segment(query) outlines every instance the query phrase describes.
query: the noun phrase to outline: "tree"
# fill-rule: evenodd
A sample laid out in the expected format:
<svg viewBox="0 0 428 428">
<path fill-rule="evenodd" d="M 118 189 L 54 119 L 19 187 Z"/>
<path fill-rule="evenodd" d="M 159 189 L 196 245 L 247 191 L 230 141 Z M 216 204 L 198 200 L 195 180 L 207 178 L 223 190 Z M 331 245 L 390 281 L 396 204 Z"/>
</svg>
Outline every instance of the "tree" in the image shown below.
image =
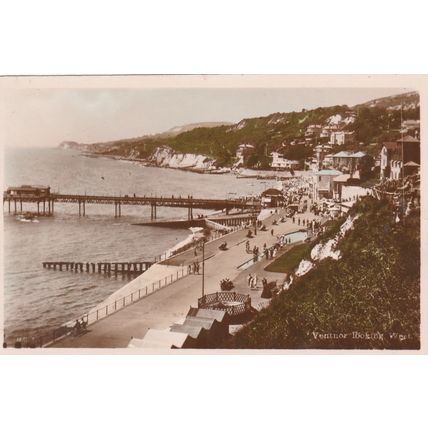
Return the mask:
<svg viewBox="0 0 428 428">
<path fill-rule="evenodd" d="M 365 181 L 371 178 L 372 178 L 372 170 L 374 163 L 373 158 L 367 155 L 361 158 L 359 166 L 360 176 L 361 181 Z"/>
</svg>

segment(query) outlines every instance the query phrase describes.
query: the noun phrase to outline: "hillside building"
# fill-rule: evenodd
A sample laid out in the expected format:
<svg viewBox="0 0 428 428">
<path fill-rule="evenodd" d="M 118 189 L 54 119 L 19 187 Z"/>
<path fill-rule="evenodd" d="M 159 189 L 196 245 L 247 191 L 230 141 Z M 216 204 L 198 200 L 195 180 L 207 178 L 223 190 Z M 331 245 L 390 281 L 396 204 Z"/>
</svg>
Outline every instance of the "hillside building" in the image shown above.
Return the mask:
<svg viewBox="0 0 428 428">
<path fill-rule="evenodd" d="M 330 133 L 330 144 L 333 145 L 341 145 L 353 143 L 355 142 L 355 133 L 352 131 L 335 131 Z"/>
<path fill-rule="evenodd" d="M 236 156 L 237 160 L 234 166 L 238 167 L 244 164 L 249 155 L 254 151 L 254 146 L 250 144 L 242 144 L 240 145 L 239 145 L 237 150 L 236 152 Z"/>
<path fill-rule="evenodd" d="M 406 120 L 402 122 L 401 131 L 403 134 L 412 136 L 415 138 L 419 138 L 420 134 L 420 120 Z"/>
<path fill-rule="evenodd" d="M 351 172 L 356 171 L 359 167 L 360 162 L 362 158 L 366 156 L 366 153 L 360 151 L 358 152 L 346 151 L 342 151 L 332 155 L 333 163 L 333 167 L 338 169 L 342 171 Z"/>
<path fill-rule="evenodd" d="M 308 126 L 305 132 L 305 137 L 314 137 L 318 136 L 319 137 L 322 131 L 322 125 L 312 124 Z"/>
<path fill-rule="evenodd" d="M 412 174 L 416 173 L 420 167 L 420 140 L 409 135 L 395 142 L 387 142 L 383 143 L 380 153 L 380 179 L 388 178 L 396 180 Z"/>
<path fill-rule="evenodd" d="M 295 160 L 291 160 L 284 158 L 283 154 L 279 152 L 272 152 L 271 155 L 272 159 L 271 163 L 271 167 L 275 169 L 297 169 L 299 166 L 299 162 Z"/>
</svg>

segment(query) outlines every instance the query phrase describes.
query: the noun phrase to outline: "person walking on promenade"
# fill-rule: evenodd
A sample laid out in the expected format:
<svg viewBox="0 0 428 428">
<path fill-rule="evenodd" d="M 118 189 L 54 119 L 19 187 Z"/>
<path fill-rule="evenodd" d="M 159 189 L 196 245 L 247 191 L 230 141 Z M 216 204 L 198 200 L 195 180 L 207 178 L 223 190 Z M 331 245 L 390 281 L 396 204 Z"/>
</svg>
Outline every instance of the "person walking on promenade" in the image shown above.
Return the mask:
<svg viewBox="0 0 428 428">
<path fill-rule="evenodd" d="M 252 282 L 252 275 L 250 274 L 249 273 L 247 279 L 248 287 L 251 288 Z"/>
<path fill-rule="evenodd" d="M 257 285 L 258 279 L 256 274 L 254 274 L 254 276 L 252 278 L 252 284 L 251 288 L 254 289 L 258 288 L 257 287 Z"/>
<path fill-rule="evenodd" d="M 298 224 L 300 227 L 300 218 L 298 218 Z"/>
<path fill-rule="evenodd" d="M 273 228 L 272 230 L 271 228 L 271 236 L 273 236 L 274 232 Z"/>
<path fill-rule="evenodd" d="M 295 223 L 295 217 L 293 215 L 292 219 L 294 225 Z"/>
</svg>

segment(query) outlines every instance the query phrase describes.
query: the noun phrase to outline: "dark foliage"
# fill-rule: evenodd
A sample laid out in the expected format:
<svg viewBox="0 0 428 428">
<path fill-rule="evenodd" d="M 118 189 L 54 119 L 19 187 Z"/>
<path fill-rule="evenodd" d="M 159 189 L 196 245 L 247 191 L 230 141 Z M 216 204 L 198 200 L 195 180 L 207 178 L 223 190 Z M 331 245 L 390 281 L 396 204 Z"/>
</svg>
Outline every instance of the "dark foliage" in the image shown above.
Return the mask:
<svg viewBox="0 0 428 428">
<path fill-rule="evenodd" d="M 419 349 L 420 343 L 420 224 L 419 213 L 406 218 L 405 223 L 395 223 L 390 207 L 367 196 L 354 206 L 353 213 L 361 214 L 354 227 L 340 243 L 342 258 L 338 261 L 326 259 L 310 272 L 296 281 L 289 289 L 273 299 L 270 307 L 260 312 L 256 319 L 222 346 L 234 348 L 311 348 L 334 349 Z M 334 337 L 338 333 L 346 334 L 346 337 Z"/>
</svg>

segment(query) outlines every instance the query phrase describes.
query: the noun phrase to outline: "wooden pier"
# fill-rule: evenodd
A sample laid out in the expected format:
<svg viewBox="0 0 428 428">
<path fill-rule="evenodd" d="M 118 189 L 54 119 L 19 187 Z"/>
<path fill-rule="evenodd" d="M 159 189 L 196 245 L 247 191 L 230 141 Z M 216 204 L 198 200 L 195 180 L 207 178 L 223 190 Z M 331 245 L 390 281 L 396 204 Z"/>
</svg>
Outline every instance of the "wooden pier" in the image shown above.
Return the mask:
<svg viewBox="0 0 428 428">
<path fill-rule="evenodd" d="M 138 275 L 146 271 L 154 262 L 100 262 L 96 263 L 86 262 L 87 263 L 79 262 L 73 262 L 55 261 L 53 262 L 43 262 L 42 264 L 44 268 L 62 271 L 71 271 L 78 272 L 97 273 L 120 274 Z"/>
<path fill-rule="evenodd" d="M 42 196 L 27 194 L 28 195 L 16 194 L 12 194 L 5 192 L 3 196 L 3 204 L 8 203 L 8 212 L 16 214 L 23 212 L 23 203 L 29 203 L 36 204 L 37 208 L 37 214 L 50 216 L 54 215 L 55 203 L 72 203 L 78 205 L 78 212 L 79 216 L 86 216 L 86 204 L 107 204 L 114 205 L 115 209 L 114 213 L 115 217 L 121 217 L 122 213 L 122 206 L 129 205 L 140 206 L 151 205 L 151 220 L 157 219 L 157 207 L 188 208 L 188 219 L 193 221 L 193 209 L 201 209 L 224 210 L 228 214 L 231 209 L 238 209 L 244 212 L 245 210 L 255 212 L 261 210 L 261 204 L 260 200 L 242 198 L 232 199 L 215 199 L 195 198 L 192 196 L 181 197 L 183 196 L 139 196 L 135 195 L 115 196 L 89 195 L 70 194 L 50 193 Z"/>
</svg>

